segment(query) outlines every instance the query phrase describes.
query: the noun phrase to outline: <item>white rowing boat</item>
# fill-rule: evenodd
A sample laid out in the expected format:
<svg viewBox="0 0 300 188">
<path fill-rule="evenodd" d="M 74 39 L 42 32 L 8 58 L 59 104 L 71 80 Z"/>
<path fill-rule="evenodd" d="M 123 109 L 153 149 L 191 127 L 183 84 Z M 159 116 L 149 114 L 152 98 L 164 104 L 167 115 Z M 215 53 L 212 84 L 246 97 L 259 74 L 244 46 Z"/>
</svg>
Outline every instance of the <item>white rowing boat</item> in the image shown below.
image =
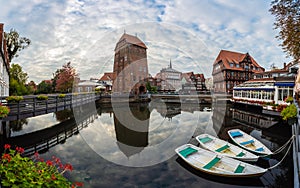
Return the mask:
<svg viewBox="0 0 300 188">
<path fill-rule="evenodd" d="M 248 134 L 239 129 L 231 129 L 233 130 L 229 130 L 228 133 L 230 137 L 233 141 L 235 143 L 242 148 L 243 148 L 256 154 L 261 155 L 269 155 L 273 154 L 273 152 L 269 150 L 266 146 L 256 139 Z"/>
<path fill-rule="evenodd" d="M 218 176 L 231 177 L 250 177 L 261 176 L 268 170 L 263 168 L 246 163 L 235 159 L 219 155 L 215 153 L 195 146 L 191 144 L 185 144 L 175 149 L 175 152 L 186 162 L 193 167 L 203 172 Z"/>
<path fill-rule="evenodd" d="M 204 149 L 211 150 L 209 151 L 215 152 L 221 155 L 237 159 L 244 161 L 255 162 L 258 160 L 259 156 L 256 155 L 252 153 L 233 144 L 228 143 L 228 142 L 208 134 L 202 134 L 198 136 L 197 135 L 196 139 Z"/>
</svg>

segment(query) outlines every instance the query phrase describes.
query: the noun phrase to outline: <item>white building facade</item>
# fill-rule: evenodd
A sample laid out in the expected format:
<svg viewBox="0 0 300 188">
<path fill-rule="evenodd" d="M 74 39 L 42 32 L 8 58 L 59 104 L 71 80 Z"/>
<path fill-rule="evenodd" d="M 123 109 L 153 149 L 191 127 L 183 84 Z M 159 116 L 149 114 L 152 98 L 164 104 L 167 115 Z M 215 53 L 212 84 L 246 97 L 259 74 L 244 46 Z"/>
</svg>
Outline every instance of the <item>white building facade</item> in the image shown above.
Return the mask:
<svg viewBox="0 0 300 188">
<path fill-rule="evenodd" d="M 4 29 L 3 31 L 4 24 L 2 23 L 0 23 L 0 96 L 9 96 L 9 63 L 8 54 L 6 49 L 6 45 L 4 35 Z"/>
</svg>

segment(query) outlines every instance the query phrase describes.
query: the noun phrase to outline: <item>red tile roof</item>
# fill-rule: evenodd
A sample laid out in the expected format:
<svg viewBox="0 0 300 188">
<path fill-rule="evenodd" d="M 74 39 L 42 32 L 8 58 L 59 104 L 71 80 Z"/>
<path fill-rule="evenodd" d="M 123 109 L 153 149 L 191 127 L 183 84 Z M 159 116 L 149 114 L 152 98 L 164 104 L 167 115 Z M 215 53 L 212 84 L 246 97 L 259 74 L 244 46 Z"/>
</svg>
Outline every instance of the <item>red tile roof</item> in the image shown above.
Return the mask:
<svg viewBox="0 0 300 188">
<path fill-rule="evenodd" d="M 258 67 L 262 69 L 261 71 L 255 70 L 251 70 L 254 72 L 260 72 L 264 71 L 264 68 L 259 65 L 248 53 L 244 54 L 238 52 L 234 52 L 225 50 L 221 50 L 214 63 L 214 65 L 221 61 L 223 62 L 225 69 L 236 70 L 244 70 L 243 67 L 230 67 L 230 63 L 240 64 L 247 56 L 248 54 L 252 63 L 255 67 Z"/>
<path fill-rule="evenodd" d="M 116 48 L 117 48 L 119 41 L 120 43 L 123 39 L 124 40 L 128 43 L 136 45 L 141 47 L 147 49 L 146 45 L 141 41 L 138 37 L 134 36 L 124 33 L 119 40 L 116 46 Z"/>
<path fill-rule="evenodd" d="M 105 81 L 110 80 L 108 81 L 113 80 L 114 80 L 116 76 L 115 75 L 114 73 L 110 72 L 106 73 L 104 73 L 104 74 L 100 79 L 100 81 Z"/>
</svg>

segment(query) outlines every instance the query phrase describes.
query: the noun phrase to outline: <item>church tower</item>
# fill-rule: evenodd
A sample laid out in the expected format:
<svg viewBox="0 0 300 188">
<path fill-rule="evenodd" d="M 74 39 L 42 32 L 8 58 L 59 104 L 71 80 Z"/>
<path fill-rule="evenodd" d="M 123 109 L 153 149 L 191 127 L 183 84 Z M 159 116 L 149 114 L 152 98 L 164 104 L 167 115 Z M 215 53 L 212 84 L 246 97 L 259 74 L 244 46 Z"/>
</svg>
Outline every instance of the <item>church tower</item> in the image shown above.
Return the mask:
<svg viewBox="0 0 300 188">
<path fill-rule="evenodd" d="M 147 53 L 147 48 L 145 44 L 136 36 L 134 36 L 124 33 L 119 40 L 116 45 L 115 49 L 114 64 L 113 71 L 116 77 L 113 83 L 113 92 L 124 93 L 141 94 L 146 92 L 146 79 L 148 76 Z"/>
</svg>

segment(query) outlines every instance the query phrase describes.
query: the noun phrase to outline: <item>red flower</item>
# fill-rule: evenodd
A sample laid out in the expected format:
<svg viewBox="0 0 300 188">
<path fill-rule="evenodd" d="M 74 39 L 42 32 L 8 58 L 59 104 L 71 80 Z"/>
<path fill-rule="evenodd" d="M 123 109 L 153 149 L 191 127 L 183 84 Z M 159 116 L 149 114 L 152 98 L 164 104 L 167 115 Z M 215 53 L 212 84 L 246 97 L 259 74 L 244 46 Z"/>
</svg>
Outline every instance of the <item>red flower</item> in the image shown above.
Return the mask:
<svg viewBox="0 0 300 188">
<path fill-rule="evenodd" d="M 81 182 L 75 182 L 75 185 L 79 187 L 82 187 L 84 184 Z"/>
<path fill-rule="evenodd" d="M 9 144 L 5 144 L 4 147 L 6 149 L 10 149 L 11 146 Z"/>
<path fill-rule="evenodd" d="M 56 180 L 57 179 L 55 175 L 53 173 L 51 177 L 52 180 Z"/>
<path fill-rule="evenodd" d="M 48 166 L 53 166 L 53 162 L 49 160 L 47 160 L 46 163 Z"/>
<path fill-rule="evenodd" d="M 38 159 L 39 158 L 39 154 L 40 153 L 36 152 L 34 153 L 34 157 Z"/>
<path fill-rule="evenodd" d="M 16 147 L 16 151 L 21 154 L 24 153 L 24 148 L 20 147 Z"/>
<path fill-rule="evenodd" d="M 72 165 L 67 163 L 67 164 L 64 165 L 64 169 L 67 170 L 68 170 L 72 171 L 73 169 Z"/>
<path fill-rule="evenodd" d="M 11 161 L 11 157 L 10 154 L 3 154 L 2 159 L 3 160 L 7 160 L 9 163 Z"/>
</svg>

